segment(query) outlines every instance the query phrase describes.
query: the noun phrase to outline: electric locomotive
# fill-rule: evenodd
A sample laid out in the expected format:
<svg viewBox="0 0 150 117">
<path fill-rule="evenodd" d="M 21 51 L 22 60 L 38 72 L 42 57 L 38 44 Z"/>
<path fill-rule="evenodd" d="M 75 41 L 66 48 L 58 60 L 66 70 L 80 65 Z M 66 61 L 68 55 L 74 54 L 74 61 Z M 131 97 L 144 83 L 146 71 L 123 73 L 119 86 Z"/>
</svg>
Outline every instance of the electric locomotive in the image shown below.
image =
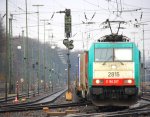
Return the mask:
<svg viewBox="0 0 150 117">
<path fill-rule="evenodd" d="M 107 35 L 97 42 L 92 44 L 89 50 L 88 51 L 88 59 L 87 64 L 83 64 L 81 67 L 79 64 L 79 68 L 78 85 L 76 89 L 78 95 L 82 97 L 82 98 L 86 98 L 92 101 L 93 104 L 99 106 L 129 106 L 136 103 L 140 94 L 140 52 L 136 46 L 134 42 L 129 42 L 128 38 L 124 36 L 116 34 L 110 34 L 112 35 Z M 86 58 L 82 57 L 83 58 L 79 57 L 79 63 L 82 63 L 81 60 Z M 83 73 L 83 68 L 85 69 Z M 85 70 L 86 72 L 87 70 L 87 76 L 86 74 Z"/>
<path fill-rule="evenodd" d="M 104 37 L 104 39 L 97 43 L 92 44 L 92 45 L 89 51 L 88 72 L 88 77 L 89 95 L 92 101 L 95 105 L 104 105 L 125 106 L 129 106 L 137 102 L 138 98 L 140 94 L 140 52 L 136 46 L 135 43 L 131 42 L 125 37 L 121 35 L 116 35 L 112 34 Z"/>
</svg>

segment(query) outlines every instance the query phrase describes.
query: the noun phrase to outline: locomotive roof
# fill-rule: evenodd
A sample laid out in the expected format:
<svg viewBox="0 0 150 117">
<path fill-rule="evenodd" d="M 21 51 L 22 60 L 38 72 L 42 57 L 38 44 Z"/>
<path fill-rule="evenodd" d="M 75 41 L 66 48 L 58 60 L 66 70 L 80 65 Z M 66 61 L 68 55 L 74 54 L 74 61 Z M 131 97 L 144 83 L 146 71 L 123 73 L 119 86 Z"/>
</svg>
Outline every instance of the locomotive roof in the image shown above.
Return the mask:
<svg viewBox="0 0 150 117">
<path fill-rule="evenodd" d="M 98 42 L 129 42 L 130 39 L 128 37 L 121 35 L 115 34 L 112 34 L 104 36 L 102 38 L 98 39 Z"/>
</svg>

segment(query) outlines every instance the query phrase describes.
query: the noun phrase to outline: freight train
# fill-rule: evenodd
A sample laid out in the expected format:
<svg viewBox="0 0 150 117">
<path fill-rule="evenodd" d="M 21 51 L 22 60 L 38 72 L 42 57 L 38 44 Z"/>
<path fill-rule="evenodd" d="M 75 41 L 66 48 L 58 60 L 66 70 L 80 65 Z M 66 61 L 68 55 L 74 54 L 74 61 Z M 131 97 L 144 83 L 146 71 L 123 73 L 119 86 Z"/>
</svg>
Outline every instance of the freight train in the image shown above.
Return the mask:
<svg viewBox="0 0 150 117">
<path fill-rule="evenodd" d="M 89 50 L 82 53 L 78 56 L 78 76 L 76 80 L 76 88 L 75 86 L 76 94 L 80 97 L 89 100 L 91 100 L 94 105 L 99 106 L 129 106 L 136 103 L 141 93 L 140 88 L 140 66 L 141 68 L 140 59 L 140 52 L 139 50 L 133 42 L 130 42 L 128 38 L 122 35 L 114 34 L 110 34 L 112 35 L 107 35 L 97 42 L 92 44 Z"/>
</svg>

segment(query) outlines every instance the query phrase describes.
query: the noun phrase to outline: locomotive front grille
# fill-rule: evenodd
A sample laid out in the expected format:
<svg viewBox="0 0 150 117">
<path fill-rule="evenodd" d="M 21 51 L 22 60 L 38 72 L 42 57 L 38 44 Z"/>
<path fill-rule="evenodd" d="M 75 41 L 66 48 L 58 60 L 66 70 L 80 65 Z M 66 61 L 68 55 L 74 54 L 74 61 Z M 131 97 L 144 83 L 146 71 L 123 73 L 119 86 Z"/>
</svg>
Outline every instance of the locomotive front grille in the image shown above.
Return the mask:
<svg viewBox="0 0 150 117">
<path fill-rule="evenodd" d="M 107 98 L 111 97 L 112 98 L 116 98 L 121 97 L 124 93 L 125 95 L 124 91 L 124 88 L 122 87 L 104 87 L 103 90 L 103 96 Z"/>
<path fill-rule="evenodd" d="M 135 87 L 117 87 L 113 86 L 107 87 L 97 87 L 93 86 L 91 89 L 91 94 L 94 96 L 98 96 L 104 98 L 109 98 L 114 99 L 118 98 L 116 99 L 122 98 L 126 98 L 130 95 L 134 95 L 137 94 L 137 88 Z"/>
</svg>

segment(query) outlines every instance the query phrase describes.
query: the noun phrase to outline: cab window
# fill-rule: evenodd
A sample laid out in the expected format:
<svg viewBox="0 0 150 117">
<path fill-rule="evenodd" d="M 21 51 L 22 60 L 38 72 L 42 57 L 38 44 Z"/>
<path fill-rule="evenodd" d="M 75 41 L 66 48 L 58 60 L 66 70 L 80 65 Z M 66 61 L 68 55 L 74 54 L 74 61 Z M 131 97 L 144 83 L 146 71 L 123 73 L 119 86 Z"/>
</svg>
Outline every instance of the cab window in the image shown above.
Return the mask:
<svg viewBox="0 0 150 117">
<path fill-rule="evenodd" d="M 114 61 L 132 61 L 132 49 L 130 48 L 124 49 L 126 48 L 122 49 L 114 49 Z"/>
<path fill-rule="evenodd" d="M 95 61 L 97 62 L 100 61 L 98 62 L 109 61 L 113 61 L 113 49 L 95 49 Z"/>
</svg>

